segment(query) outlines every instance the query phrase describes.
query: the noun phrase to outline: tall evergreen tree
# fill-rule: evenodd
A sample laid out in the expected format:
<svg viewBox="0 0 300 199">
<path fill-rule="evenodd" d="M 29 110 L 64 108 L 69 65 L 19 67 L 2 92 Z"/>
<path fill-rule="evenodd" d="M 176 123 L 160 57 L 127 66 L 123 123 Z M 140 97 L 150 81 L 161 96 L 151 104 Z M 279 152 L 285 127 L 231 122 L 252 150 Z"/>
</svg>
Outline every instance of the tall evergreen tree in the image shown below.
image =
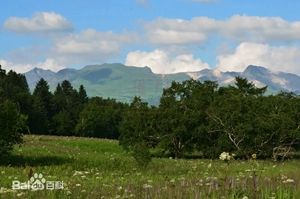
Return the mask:
<svg viewBox="0 0 300 199">
<path fill-rule="evenodd" d="M 33 109 L 34 113 L 32 114 L 34 118 L 33 121 L 34 121 L 33 125 L 31 125 L 35 128 L 31 130 L 35 132 L 36 133 L 46 133 L 46 134 L 50 133 L 51 129 L 51 120 L 54 115 L 53 98 L 52 100 L 53 96 L 49 90 L 49 86 L 47 82 L 42 78 L 43 79 L 40 79 L 38 83 L 37 83 L 33 93 Z"/>
<path fill-rule="evenodd" d="M 83 108 L 83 104 L 82 100 L 86 100 L 84 96 L 85 91 L 83 87 L 81 90 L 81 97 L 79 94 L 77 90 L 73 88 L 72 84 L 67 80 L 65 80 L 60 84 L 62 85 L 58 84 L 58 85 L 55 92 L 54 93 L 53 101 L 54 101 L 56 113 L 53 119 L 56 129 L 56 133 L 60 133 L 66 135 L 74 135 L 75 133 L 75 128 L 78 121 L 79 115 L 79 114 Z"/>
<path fill-rule="evenodd" d="M 79 93 L 79 99 L 81 104 L 84 104 L 88 102 L 88 97 L 85 89 L 83 85 L 80 85 L 78 95 Z"/>
</svg>

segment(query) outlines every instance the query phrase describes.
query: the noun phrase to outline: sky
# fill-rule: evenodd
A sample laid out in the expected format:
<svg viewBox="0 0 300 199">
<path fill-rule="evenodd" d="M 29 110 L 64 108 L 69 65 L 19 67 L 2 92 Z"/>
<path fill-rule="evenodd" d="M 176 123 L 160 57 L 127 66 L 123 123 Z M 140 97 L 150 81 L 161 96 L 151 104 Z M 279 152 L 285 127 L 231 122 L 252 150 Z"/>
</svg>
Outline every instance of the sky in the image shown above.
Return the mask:
<svg viewBox="0 0 300 199">
<path fill-rule="evenodd" d="M 4 69 L 25 72 L 37 67 L 57 71 L 64 68 L 81 68 L 86 65 L 108 63 L 121 63 L 131 66 L 142 67 L 147 66 L 151 68 L 154 73 L 171 73 L 199 71 L 206 68 L 223 71 L 242 71 L 249 65 L 257 65 L 266 67 L 271 70 L 288 72 L 300 75 L 300 1 L 290 0 L 108 0 L 26 0 L 22 1 L 14 0 L 2 0 L 2 8 L 0 14 L 0 63 Z"/>
</svg>

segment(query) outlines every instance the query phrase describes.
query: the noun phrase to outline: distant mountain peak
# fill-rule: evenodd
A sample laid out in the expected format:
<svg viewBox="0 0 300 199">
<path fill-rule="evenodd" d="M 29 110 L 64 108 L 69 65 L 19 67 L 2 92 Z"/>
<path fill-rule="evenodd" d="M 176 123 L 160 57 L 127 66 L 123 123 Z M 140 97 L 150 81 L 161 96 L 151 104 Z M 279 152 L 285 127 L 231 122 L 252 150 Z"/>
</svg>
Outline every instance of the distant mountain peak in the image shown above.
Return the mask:
<svg viewBox="0 0 300 199">
<path fill-rule="evenodd" d="M 152 72 L 151 68 L 147 66 L 139 67 L 129 66 L 119 63 L 106 63 L 99 65 L 90 65 L 86 66 L 81 69 L 76 69 L 66 68 L 60 71 L 56 72 L 39 68 L 35 68 L 25 74 L 27 80 L 31 90 L 33 90 L 37 82 L 42 78 L 48 81 L 51 89 L 55 89 L 56 85 L 64 80 L 69 80 L 77 88 L 81 83 L 85 86 L 87 91 L 90 96 L 95 96 L 110 97 L 122 101 L 130 102 L 134 96 L 140 96 L 145 100 L 152 103 L 158 102 L 164 88 L 169 86 L 173 80 L 180 82 L 192 78 L 196 80 L 204 81 L 208 80 L 217 81 L 220 86 L 224 85 L 233 84 L 237 76 L 245 77 L 259 87 L 266 85 L 268 86 L 268 93 L 274 93 L 283 90 L 294 92 L 300 91 L 300 77 L 294 74 L 282 72 L 274 72 L 262 66 L 249 65 L 243 72 L 223 72 L 217 69 L 204 69 L 200 71 L 190 72 L 185 72 L 173 74 L 156 74 Z"/>
<path fill-rule="evenodd" d="M 267 73 L 271 72 L 270 70 L 264 67 L 260 66 L 253 65 L 249 65 L 244 71 L 244 73 L 249 72 L 256 72 Z"/>
</svg>

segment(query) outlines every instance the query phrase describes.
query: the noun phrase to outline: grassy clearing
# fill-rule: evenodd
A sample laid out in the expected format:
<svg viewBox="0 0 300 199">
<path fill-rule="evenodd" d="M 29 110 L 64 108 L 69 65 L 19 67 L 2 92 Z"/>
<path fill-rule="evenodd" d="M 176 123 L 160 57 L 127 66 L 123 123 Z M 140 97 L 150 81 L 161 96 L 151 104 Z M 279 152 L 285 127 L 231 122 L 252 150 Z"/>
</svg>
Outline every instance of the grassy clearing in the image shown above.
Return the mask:
<svg viewBox="0 0 300 199">
<path fill-rule="evenodd" d="M 163 159 L 154 159 L 146 169 L 139 168 L 132 157 L 128 154 L 118 145 L 117 141 L 97 139 L 47 136 L 25 136 L 25 141 L 21 148 L 16 147 L 11 158 L 0 164 L 0 198 L 121 198 L 227 198 L 242 198 L 246 196 L 250 198 L 300 198 L 300 160 L 293 160 L 284 162 L 262 161 L 233 161 L 228 164 L 218 160 L 185 160 Z M 65 189 L 61 190 L 25 191 L 11 191 L 12 180 L 28 181 L 28 175 L 31 171 L 43 174 L 47 181 L 63 181 Z"/>
</svg>

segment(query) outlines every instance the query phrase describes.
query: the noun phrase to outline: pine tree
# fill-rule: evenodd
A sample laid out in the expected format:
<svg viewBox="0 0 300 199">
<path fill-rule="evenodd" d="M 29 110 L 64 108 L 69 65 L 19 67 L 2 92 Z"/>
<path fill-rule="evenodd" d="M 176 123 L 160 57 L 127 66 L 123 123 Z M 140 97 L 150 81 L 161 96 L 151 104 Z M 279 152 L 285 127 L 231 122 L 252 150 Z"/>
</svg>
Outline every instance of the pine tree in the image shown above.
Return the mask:
<svg viewBox="0 0 300 199">
<path fill-rule="evenodd" d="M 81 104 L 85 104 L 88 100 L 87 94 L 85 89 L 83 85 L 80 85 L 79 92 L 78 91 L 79 95 L 79 99 Z"/>
<path fill-rule="evenodd" d="M 47 82 L 42 78 L 36 85 L 36 86 L 33 93 L 33 110 L 32 117 L 35 117 L 31 120 L 33 120 L 32 129 L 31 129 L 34 133 L 38 133 L 49 134 L 51 130 L 51 118 L 53 117 L 54 113 L 53 105 L 52 100 L 53 96 L 49 90 L 49 86 Z"/>
</svg>

